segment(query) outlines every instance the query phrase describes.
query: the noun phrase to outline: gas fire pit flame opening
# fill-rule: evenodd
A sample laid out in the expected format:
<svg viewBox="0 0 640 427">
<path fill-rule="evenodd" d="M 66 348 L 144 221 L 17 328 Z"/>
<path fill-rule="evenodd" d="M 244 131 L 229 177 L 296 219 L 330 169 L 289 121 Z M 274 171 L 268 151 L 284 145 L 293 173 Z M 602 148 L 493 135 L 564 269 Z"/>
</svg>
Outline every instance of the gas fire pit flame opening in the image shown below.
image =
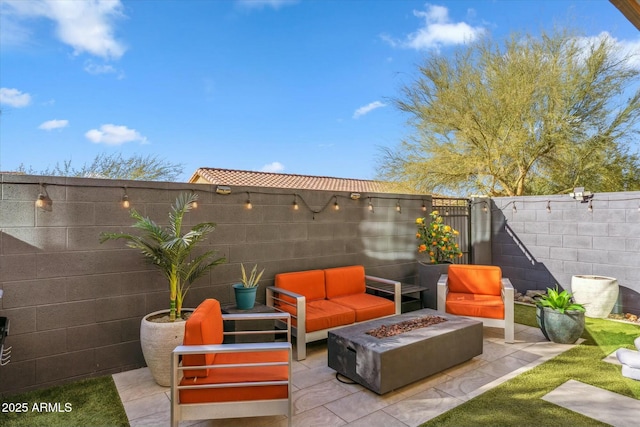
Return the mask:
<svg viewBox="0 0 640 427">
<path fill-rule="evenodd" d="M 390 325 L 383 325 L 375 329 L 365 332 L 367 334 L 379 339 L 393 336 L 416 329 L 423 328 L 441 323 L 447 321 L 444 317 L 429 315 L 419 318 L 405 321 Z"/>
</svg>

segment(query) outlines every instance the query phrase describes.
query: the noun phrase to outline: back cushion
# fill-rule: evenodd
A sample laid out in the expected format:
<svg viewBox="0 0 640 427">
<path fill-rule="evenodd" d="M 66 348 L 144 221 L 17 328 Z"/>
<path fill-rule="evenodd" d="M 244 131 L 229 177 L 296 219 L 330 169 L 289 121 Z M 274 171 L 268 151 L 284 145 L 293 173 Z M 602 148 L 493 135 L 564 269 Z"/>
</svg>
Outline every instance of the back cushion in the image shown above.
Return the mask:
<svg viewBox="0 0 640 427">
<path fill-rule="evenodd" d="M 310 270 L 305 271 L 275 274 L 275 286 L 301 295 L 305 296 L 307 302 L 318 300 L 322 300 L 326 298 L 325 289 L 325 276 L 323 270 Z M 282 299 L 289 300 L 284 295 Z"/>
<path fill-rule="evenodd" d="M 219 302 L 214 299 L 205 299 L 196 309 L 188 319 L 185 324 L 185 333 L 183 341 L 183 345 L 197 345 L 220 344 L 223 342 L 223 324 Z M 205 355 L 183 355 L 183 366 L 209 365 L 214 363 L 215 354 L 210 353 Z M 202 377 L 206 377 L 209 373 L 209 369 L 201 369 L 197 370 L 184 370 L 183 374 L 185 378 Z"/>
<path fill-rule="evenodd" d="M 364 266 L 349 266 L 347 267 L 333 268 L 324 270 L 325 276 L 327 299 L 363 293 L 366 291 Z"/>
<path fill-rule="evenodd" d="M 490 295 L 497 296 L 501 295 L 501 280 L 502 276 L 500 267 L 495 266 L 475 265 L 466 265 L 454 264 L 449 266 L 448 273 L 448 287 L 450 292 Z"/>
</svg>

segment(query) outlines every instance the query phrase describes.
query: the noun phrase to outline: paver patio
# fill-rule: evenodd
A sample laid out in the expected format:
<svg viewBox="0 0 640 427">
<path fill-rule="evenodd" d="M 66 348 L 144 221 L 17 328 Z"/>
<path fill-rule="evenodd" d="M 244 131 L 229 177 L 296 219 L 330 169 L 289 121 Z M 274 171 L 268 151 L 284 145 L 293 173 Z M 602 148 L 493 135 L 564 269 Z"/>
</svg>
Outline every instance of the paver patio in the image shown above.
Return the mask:
<svg viewBox="0 0 640 427">
<path fill-rule="evenodd" d="M 546 341 L 539 329 L 517 324 L 515 337 L 517 342 L 505 345 L 502 329 L 484 328 L 484 353 L 467 362 L 420 381 L 380 396 L 356 384 L 347 384 L 337 380 L 335 371 L 328 367 L 326 341 L 320 341 L 309 346 L 307 359 L 293 363 L 293 402 L 294 412 L 293 425 L 302 427 L 314 425 L 331 426 L 394 427 L 416 426 L 569 349 L 572 345 L 557 344 Z M 147 368 L 143 368 L 113 375 L 116 384 L 132 427 L 168 425 L 170 410 L 169 389 L 155 384 Z M 261 426 L 286 426 L 285 417 L 258 417 L 236 419 L 181 422 L 180 426 L 241 426 L 246 427 Z M 620 418 L 616 425 L 624 426 L 636 421 L 632 410 L 631 419 Z"/>
</svg>

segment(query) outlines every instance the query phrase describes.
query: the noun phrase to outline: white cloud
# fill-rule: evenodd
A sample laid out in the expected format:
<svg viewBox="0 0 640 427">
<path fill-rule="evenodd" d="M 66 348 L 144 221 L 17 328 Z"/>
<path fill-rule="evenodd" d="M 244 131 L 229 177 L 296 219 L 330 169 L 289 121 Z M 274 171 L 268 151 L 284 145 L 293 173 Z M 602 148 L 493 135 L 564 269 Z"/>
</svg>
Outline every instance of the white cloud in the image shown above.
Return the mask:
<svg viewBox="0 0 640 427">
<path fill-rule="evenodd" d="M 393 47 L 412 48 L 412 49 L 421 50 L 433 48 L 438 49 L 443 46 L 468 43 L 476 39 L 485 31 L 483 27 L 474 27 L 464 22 L 452 22 L 449 16 L 448 10 L 445 6 L 431 5 L 427 4 L 425 11 L 414 10 L 413 15 L 424 20 L 424 25 L 414 32 L 410 34 L 403 40 L 396 39 L 386 34 L 379 36 L 385 41 Z"/>
<path fill-rule="evenodd" d="M 98 144 L 102 143 L 108 145 L 119 145 L 130 142 L 139 141 L 144 144 L 147 143 L 147 138 L 143 136 L 136 130 L 127 128 L 126 126 L 122 126 L 110 124 L 103 124 L 98 131 L 98 129 L 92 129 L 85 133 L 85 137 L 94 143 Z"/>
<path fill-rule="evenodd" d="M 43 130 L 50 131 L 56 129 L 60 129 L 64 128 L 68 126 L 69 122 L 68 120 L 61 120 L 53 119 L 55 120 L 50 120 L 42 123 L 38 128 Z"/>
<path fill-rule="evenodd" d="M 61 1 L 57 0 L 33 0 L 28 2 L 22 1 L 3 1 L 2 8 L 5 22 L 9 22 L 14 31 L 18 31 L 22 40 L 29 35 L 28 26 L 21 21 L 27 18 L 47 18 L 55 23 L 56 35 L 59 40 L 73 48 L 76 55 L 86 52 L 93 55 L 105 58 L 118 59 L 124 54 L 126 48 L 122 42 L 117 40 L 114 35 L 114 21 L 124 17 L 120 0 Z"/>
<path fill-rule="evenodd" d="M 27 93 L 23 93 L 17 89 L 11 88 L 0 88 L 0 104 L 5 104 L 16 108 L 25 107 L 29 105 L 31 101 L 31 96 Z"/>
<path fill-rule="evenodd" d="M 276 10 L 284 6 L 292 5 L 298 3 L 298 0 L 237 0 L 237 4 L 244 8 L 251 9 L 261 9 L 266 7 L 270 7 Z"/>
<path fill-rule="evenodd" d="M 352 118 L 357 119 L 361 117 L 378 108 L 381 108 L 386 106 L 387 105 L 379 101 L 375 101 L 370 103 L 355 110 L 355 111 Z"/>
<path fill-rule="evenodd" d="M 275 173 L 282 172 L 285 168 L 283 164 L 279 162 L 276 161 L 265 165 L 259 170 L 262 172 L 271 172 Z"/>
</svg>

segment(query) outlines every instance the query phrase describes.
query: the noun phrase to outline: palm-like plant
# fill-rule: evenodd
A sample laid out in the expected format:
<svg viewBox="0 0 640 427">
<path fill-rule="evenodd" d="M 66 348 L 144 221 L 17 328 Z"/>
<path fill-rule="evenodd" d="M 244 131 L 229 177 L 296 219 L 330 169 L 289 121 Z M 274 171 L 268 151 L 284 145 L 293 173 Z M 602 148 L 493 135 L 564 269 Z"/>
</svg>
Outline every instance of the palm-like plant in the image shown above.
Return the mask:
<svg viewBox="0 0 640 427">
<path fill-rule="evenodd" d="M 547 294 L 540 297 L 536 302 L 537 305 L 541 307 L 547 307 L 562 313 L 566 311 L 578 311 L 585 312 L 585 309 L 583 305 L 574 302 L 571 294 L 564 290 L 560 293 L 557 284 L 555 289 L 547 288 Z"/>
<path fill-rule="evenodd" d="M 130 216 L 136 221 L 132 226 L 142 231 L 142 235 L 137 235 L 125 233 L 101 233 L 100 243 L 110 240 L 123 239 L 127 241 L 127 246 L 139 250 L 148 262 L 158 267 L 167 279 L 169 283 L 170 295 L 170 321 L 174 321 L 182 315 L 182 303 L 191 284 L 215 266 L 225 262 L 225 257 L 215 258 L 215 251 L 208 251 L 198 256 L 192 257 L 192 252 L 201 241 L 216 228 L 216 224 L 211 222 L 200 223 L 192 227 L 190 231 L 183 234 L 182 229 L 184 215 L 191 210 L 193 204 L 199 197 L 194 193 L 181 193 L 177 198 L 169 216 L 169 226 L 161 227 L 148 217 L 144 217 L 133 208 Z"/>
</svg>

